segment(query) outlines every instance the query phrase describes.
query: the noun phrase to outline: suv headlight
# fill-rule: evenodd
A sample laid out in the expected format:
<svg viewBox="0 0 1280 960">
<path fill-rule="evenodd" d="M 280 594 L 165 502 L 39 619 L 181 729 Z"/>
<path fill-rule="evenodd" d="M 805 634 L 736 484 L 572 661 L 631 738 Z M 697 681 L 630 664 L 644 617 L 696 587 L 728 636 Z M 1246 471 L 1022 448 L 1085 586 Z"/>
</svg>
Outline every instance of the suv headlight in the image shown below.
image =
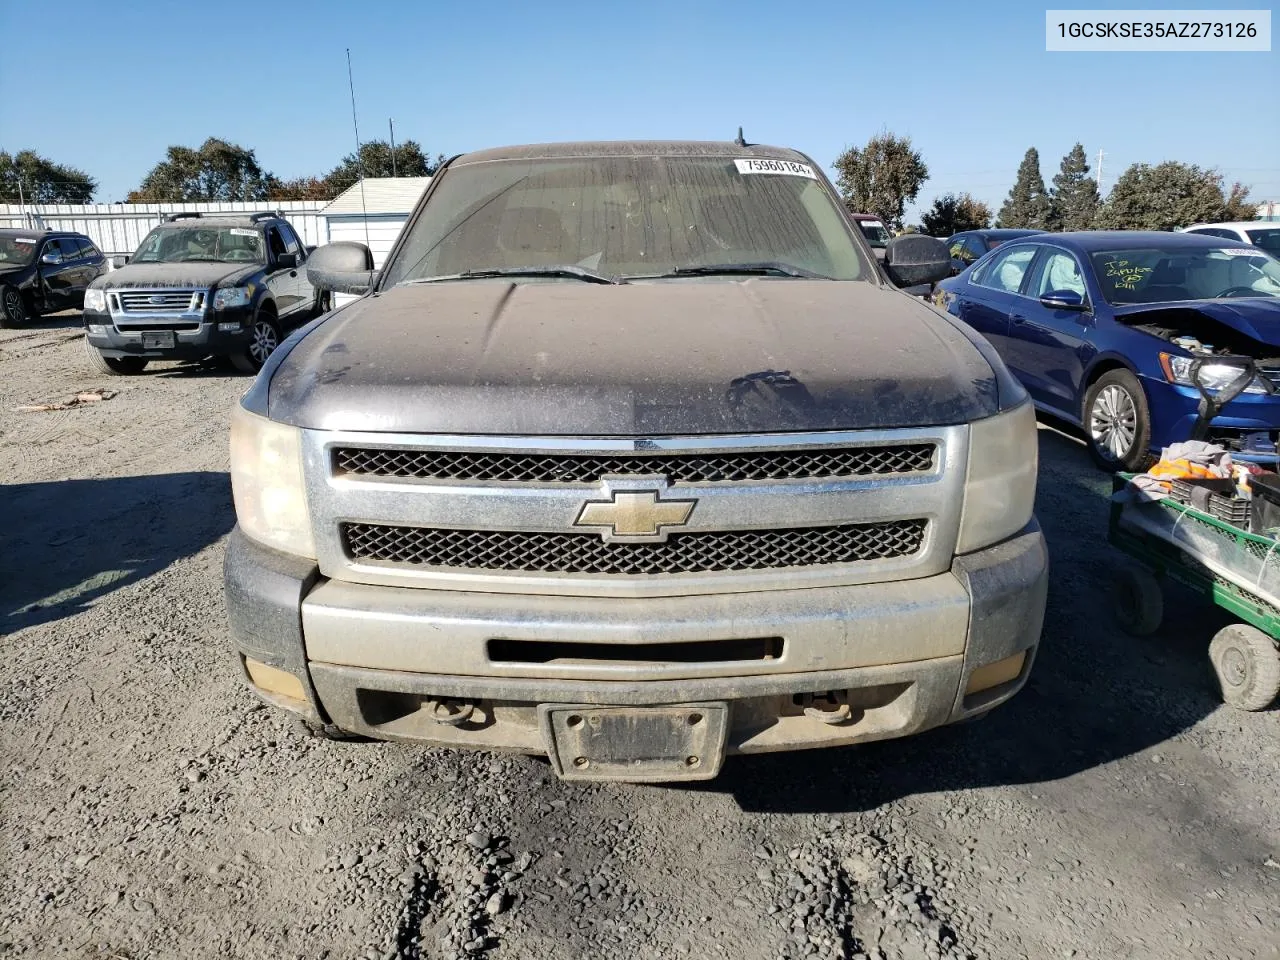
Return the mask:
<svg viewBox="0 0 1280 960">
<path fill-rule="evenodd" d="M 84 306 L 84 310 L 90 310 L 98 312 L 106 312 L 106 292 L 102 289 L 90 288 L 85 291 Z"/>
<path fill-rule="evenodd" d="M 300 430 L 248 412 L 237 404 L 232 414 L 230 426 L 230 455 L 232 490 L 237 519 L 243 532 L 255 541 L 282 552 L 314 559 L 316 551 L 305 497 Z"/>
<path fill-rule="evenodd" d="M 1202 365 L 1200 373 L 1200 380 L 1204 387 L 1212 393 L 1222 390 L 1232 383 L 1241 373 L 1241 367 L 1227 364 L 1209 362 Z M 1191 376 L 1191 367 L 1197 358 L 1161 353 L 1159 357 L 1166 379 L 1173 383 L 1190 386 L 1197 385 Z M 1260 394 L 1267 393 L 1266 388 L 1257 377 L 1244 389 L 1243 393 Z"/>
<path fill-rule="evenodd" d="M 970 424 L 968 466 L 957 553 L 966 553 L 994 544 L 1015 534 L 1029 523 L 1033 514 L 1038 465 L 1038 441 L 1035 415 L 1032 403 L 1027 401 L 1009 411 Z"/>
<path fill-rule="evenodd" d="M 215 310 L 244 306 L 250 302 L 250 295 L 248 289 L 241 287 L 223 288 L 214 291 L 213 305 Z"/>
</svg>

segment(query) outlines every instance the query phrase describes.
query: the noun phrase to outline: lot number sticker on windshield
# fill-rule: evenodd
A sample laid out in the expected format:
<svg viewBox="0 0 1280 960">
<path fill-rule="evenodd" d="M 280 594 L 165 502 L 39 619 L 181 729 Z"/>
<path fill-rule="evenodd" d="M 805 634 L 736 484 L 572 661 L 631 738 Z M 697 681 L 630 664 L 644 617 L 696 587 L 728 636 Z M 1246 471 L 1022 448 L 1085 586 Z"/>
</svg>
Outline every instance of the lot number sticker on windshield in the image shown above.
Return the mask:
<svg viewBox="0 0 1280 960">
<path fill-rule="evenodd" d="M 771 159 L 747 158 L 739 158 L 734 160 L 738 173 L 743 174 L 769 174 L 799 176 L 817 180 L 817 175 L 813 168 L 807 164 L 790 161 Z"/>
<path fill-rule="evenodd" d="M 248 229 L 238 228 L 231 228 L 229 232 L 233 236 L 257 237 L 257 231 Z"/>
<path fill-rule="evenodd" d="M 1256 257 L 1262 255 L 1262 251 L 1254 248 L 1222 248 L 1214 252 L 1229 256 L 1237 256 Z"/>
</svg>

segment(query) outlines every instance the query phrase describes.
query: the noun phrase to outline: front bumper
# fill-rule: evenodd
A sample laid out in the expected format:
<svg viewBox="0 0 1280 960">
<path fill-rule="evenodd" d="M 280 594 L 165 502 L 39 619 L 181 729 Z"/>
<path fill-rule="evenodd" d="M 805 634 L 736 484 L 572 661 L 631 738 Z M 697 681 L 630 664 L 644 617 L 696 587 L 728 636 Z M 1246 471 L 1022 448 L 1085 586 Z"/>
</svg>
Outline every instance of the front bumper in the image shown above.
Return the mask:
<svg viewBox="0 0 1280 960">
<path fill-rule="evenodd" d="M 106 357 L 136 357 L 160 360 L 197 360 L 209 356 L 231 355 L 246 350 L 252 339 L 251 308 L 242 307 L 208 312 L 197 323 L 184 320 L 167 324 L 162 321 L 144 327 L 139 325 L 123 329 L 118 328 L 109 314 L 85 311 L 84 318 L 88 342 Z M 158 349 L 143 346 L 143 332 L 174 331 L 175 346 Z"/>
<path fill-rule="evenodd" d="M 724 701 L 731 704 L 726 751 L 742 753 L 844 744 L 907 735 L 984 712 L 1010 698 L 1025 682 L 1039 641 L 1046 599 L 1047 551 L 1035 521 L 1018 535 L 994 547 L 955 559 L 951 570 L 938 576 L 866 585 L 662 598 L 599 598 L 511 595 L 355 584 L 321 579 L 314 564 L 265 550 L 234 530 L 225 559 L 226 597 L 242 673 L 249 680 L 246 658 L 290 674 L 302 683 L 291 697 L 250 686 L 260 695 L 315 722 L 382 739 L 546 753 L 537 710 L 546 704 L 655 705 Z M 1023 655 L 1016 674 L 966 695 L 974 671 Z M 461 702 L 475 707 L 466 723 L 439 722 L 439 704 Z"/>
<path fill-rule="evenodd" d="M 1157 454 L 1163 447 L 1188 439 L 1198 417 L 1200 395 L 1194 387 L 1168 383 L 1165 379 L 1143 376 L 1142 382 L 1147 394 L 1152 421 L 1151 447 Z M 1222 411 L 1211 423 L 1211 436 L 1225 440 L 1251 433 L 1267 433 L 1274 439 L 1280 437 L 1280 394 L 1242 394 L 1224 407 Z"/>
</svg>

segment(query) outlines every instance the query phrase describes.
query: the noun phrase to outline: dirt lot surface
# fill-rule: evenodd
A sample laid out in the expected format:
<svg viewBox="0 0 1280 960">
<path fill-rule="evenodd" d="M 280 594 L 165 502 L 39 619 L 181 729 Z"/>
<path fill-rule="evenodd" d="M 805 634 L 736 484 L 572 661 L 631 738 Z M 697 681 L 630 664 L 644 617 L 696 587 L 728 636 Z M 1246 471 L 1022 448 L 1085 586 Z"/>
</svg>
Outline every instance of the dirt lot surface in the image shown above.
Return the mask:
<svg viewBox="0 0 1280 960">
<path fill-rule="evenodd" d="M 694 788 L 564 785 L 538 759 L 310 739 L 241 688 L 233 673 L 221 594 L 222 547 L 233 522 L 227 467 L 227 414 L 250 381 L 216 369 L 162 365 L 134 379 L 91 376 L 84 362 L 76 315 L 0 334 L 0 869 L 0 956 L 148 958 L 737 958 L 1280 958 L 1280 711 L 1245 715 L 1219 705 L 1207 666 L 1207 641 L 1223 620 L 1192 597 L 1171 593 L 1168 625 L 1152 639 L 1132 640 L 1114 627 L 1105 595 L 1119 557 L 1104 544 L 1108 485 L 1072 439 L 1042 429 L 1040 515 L 1051 545 L 1053 574 L 1044 646 L 1027 690 L 985 720 L 901 741 L 839 751 L 730 760 L 719 780 Z M 16 413 L 17 406 L 57 401 L 100 386 L 119 394 L 64 410 Z"/>
</svg>

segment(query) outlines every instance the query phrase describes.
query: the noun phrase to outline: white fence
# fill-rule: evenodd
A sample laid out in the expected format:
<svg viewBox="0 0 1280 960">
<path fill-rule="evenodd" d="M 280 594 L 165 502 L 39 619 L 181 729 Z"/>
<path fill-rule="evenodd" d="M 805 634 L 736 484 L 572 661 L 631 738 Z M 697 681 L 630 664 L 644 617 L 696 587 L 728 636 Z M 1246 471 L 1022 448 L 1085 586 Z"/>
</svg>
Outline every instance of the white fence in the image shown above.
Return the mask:
<svg viewBox="0 0 1280 960">
<path fill-rule="evenodd" d="M 314 201 L 266 201 L 258 203 L 233 202 L 113 204 L 0 204 L 0 228 L 43 228 L 87 234 L 106 255 L 132 254 L 148 232 L 168 214 L 183 212 L 198 212 L 206 214 L 280 211 L 295 229 L 305 245 L 319 245 L 327 242 L 327 226 L 319 211 L 325 203 Z"/>
</svg>

